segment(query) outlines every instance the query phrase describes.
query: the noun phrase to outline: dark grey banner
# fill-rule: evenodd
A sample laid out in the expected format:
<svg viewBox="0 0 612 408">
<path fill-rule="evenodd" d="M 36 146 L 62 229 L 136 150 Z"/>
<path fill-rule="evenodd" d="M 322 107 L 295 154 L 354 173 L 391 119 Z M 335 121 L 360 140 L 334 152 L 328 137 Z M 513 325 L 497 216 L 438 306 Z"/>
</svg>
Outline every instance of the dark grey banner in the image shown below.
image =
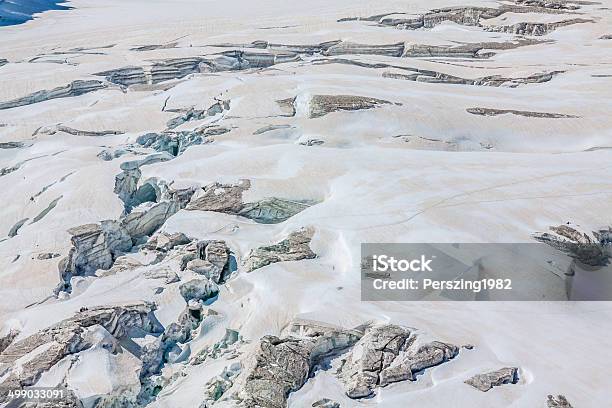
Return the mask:
<svg viewBox="0 0 612 408">
<path fill-rule="evenodd" d="M 584 248 L 598 253 L 597 262 L 585 262 L 574 258 L 545 244 L 537 243 L 492 244 L 472 243 L 451 244 L 447 243 L 432 244 L 364 243 L 361 247 L 362 300 L 375 301 L 562 301 L 572 300 L 612 301 L 612 268 L 608 259 L 609 248 Z"/>
</svg>

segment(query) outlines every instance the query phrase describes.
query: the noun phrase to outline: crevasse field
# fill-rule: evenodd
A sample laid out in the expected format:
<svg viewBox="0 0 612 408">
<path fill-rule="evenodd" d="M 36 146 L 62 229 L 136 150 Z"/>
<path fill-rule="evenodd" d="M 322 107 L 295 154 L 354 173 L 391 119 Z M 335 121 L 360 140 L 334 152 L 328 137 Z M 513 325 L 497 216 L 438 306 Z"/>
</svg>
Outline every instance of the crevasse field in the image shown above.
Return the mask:
<svg viewBox="0 0 612 408">
<path fill-rule="evenodd" d="M 538 235 L 571 243 L 602 239 L 612 222 L 612 3 L 608 0 L 417 1 L 71 0 L 70 9 L 47 11 L 22 24 L 0 27 L 0 390 L 0 406 L 57 407 L 323 407 L 600 408 L 612 406 L 612 305 L 608 302 L 529 302 L 361 301 L 360 244 L 366 242 L 534 242 Z M 5 391 L 35 386 L 67 389 L 64 399 L 13 402 Z M 24 4 L 4 0 L 3 12 Z"/>
</svg>

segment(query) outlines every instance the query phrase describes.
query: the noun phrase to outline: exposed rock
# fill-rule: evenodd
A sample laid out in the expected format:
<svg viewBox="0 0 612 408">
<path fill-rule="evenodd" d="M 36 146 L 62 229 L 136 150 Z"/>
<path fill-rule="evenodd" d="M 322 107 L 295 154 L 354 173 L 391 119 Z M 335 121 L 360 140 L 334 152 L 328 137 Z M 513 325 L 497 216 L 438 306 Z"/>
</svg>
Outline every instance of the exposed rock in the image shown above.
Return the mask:
<svg viewBox="0 0 612 408">
<path fill-rule="evenodd" d="M 321 145 L 325 143 L 323 140 L 317 139 L 309 139 L 305 141 L 299 143 L 300 145 L 309 146 L 316 146 Z"/>
<path fill-rule="evenodd" d="M 534 234 L 534 238 L 538 241 L 547 244 L 556 249 L 566 254 L 577 261 L 583 264 L 595 267 L 608 265 L 610 260 L 612 244 L 612 228 L 604 229 L 598 231 L 594 231 L 589 234 L 580 231 L 574 227 L 567 225 L 559 225 L 558 227 L 549 227 L 553 234 L 547 232 Z"/>
<path fill-rule="evenodd" d="M 472 377 L 465 381 L 465 383 L 483 392 L 486 392 L 495 386 L 499 386 L 505 384 L 516 384 L 519 380 L 517 367 L 506 367 L 498 370 L 482 374 L 479 374 Z"/>
<path fill-rule="evenodd" d="M 502 5 L 498 8 L 484 7 L 451 7 L 435 9 L 423 14 L 387 13 L 368 17 L 354 18 L 346 18 L 339 20 L 339 22 L 360 20 L 377 22 L 380 26 L 389 26 L 401 29 L 408 29 L 412 30 L 421 29 L 429 29 L 445 22 L 453 22 L 460 25 L 469 26 L 482 26 L 482 20 L 498 17 L 507 12 L 520 13 L 538 12 L 545 13 L 558 13 L 561 7 L 551 7 L 550 3 L 546 8 L 546 2 L 542 1 L 543 5 L 536 4 L 528 5 L 526 1 L 522 3 L 517 2 L 518 5 Z M 539 0 L 533 2 L 537 3 Z"/>
<path fill-rule="evenodd" d="M 173 233 L 161 232 L 152 236 L 147 242 L 145 246 L 148 249 L 166 252 L 172 250 L 177 246 L 189 244 L 193 240 L 181 232 Z"/>
<path fill-rule="evenodd" d="M 115 84 L 124 86 L 128 86 L 147 83 L 147 78 L 143 68 L 139 67 L 130 66 L 113 70 L 96 73 L 93 75 L 100 76 L 104 76 L 107 81 Z"/>
<path fill-rule="evenodd" d="M 0 356 L 4 350 L 9 346 L 18 335 L 20 331 L 13 329 L 12 329 L 5 335 L 0 337 Z"/>
<path fill-rule="evenodd" d="M 111 135 L 120 135 L 125 133 L 123 131 L 113 130 L 91 131 L 80 130 L 72 128 L 67 126 L 62 125 L 58 125 L 50 128 L 41 129 L 38 133 L 53 135 L 59 132 L 70 134 L 75 136 L 94 137 L 104 136 Z"/>
<path fill-rule="evenodd" d="M 138 189 L 138 183 L 141 176 L 141 172 L 139 168 L 134 169 L 124 170 L 115 176 L 115 180 L 114 191 L 124 203 L 126 212 L 130 211 L 133 204 L 133 199 L 135 194 Z"/>
<path fill-rule="evenodd" d="M 13 237 L 17 235 L 20 229 L 29 219 L 30 218 L 25 218 L 16 222 L 11 228 L 8 233 L 8 237 Z"/>
<path fill-rule="evenodd" d="M 291 98 L 290 98 L 278 100 L 276 102 L 282 112 L 282 116 L 293 117 L 294 117 L 296 113 L 295 106 L 295 97 Z"/>
<path fill-rule="evenodd" d="M 132 257 L 128 255 L 124 255 L 118 257 L 114 260 L 111 268 L 107 270 L 100 270 L 96 271 L 96 276 L 99 277 L 109 276 L 128 271 L 141 267 L 143 264 Z"/>
<path fill-rule="evenodd" d="M 273 197 L 258 201 L 258 202 L 245 204 L 242 209 L 237 214 L 250 219 L 251 219 L 259 223 L 268 224 L 274 224 L 282 222 L 304 210 L 315 203 L 311 201 L 292 201 Z"/>
<path fill-rule="evenodd" d="M 252 135 L 257 135 L 276 130 L 287 129 L 293 128 L 293 126 L 288 124 L 284 125 L 268 125 L 258 129 L 252 133 L 254 134 Z"/>
<path fill-rule="evenodd" d="M 161 201 L 157 203 L 146 202 L 136 207 L 121 221 L 121 225 L 133 240 L 139 238 L 152 235 L 157 229 L 163 225 L 168 218 L 176 213 L 180 208 L 178 203 L 174 201 Z"/>
<path fill-rule="evenodd" d="M 0 169 L 0 176 L 4 176 L 13 172 L 19 169 L 21 163 L 13 166 L 7 167 L 5 167 Z"/>
<path fill-rule="evenodd" d="M 250 180 L 242 179 L 235 185 L 217 183 L 217 182 L 208 185 L 201 190 L 195 193 L 186 208 L 188 210 L 214 211 L 233 214 L 237 214 L 244 206 L 242 199 L 243 192 L 250 188 Z"/>
<path fill-rule="evenodd" d="M 229 366 L 224 368 L 221 373 L 213 378 L 205 384 L 205 397 L 203 402 L 200 406 L 200 408 L 208 408 L 223 396 L 223 394 L 231 388 L 236 378 L 241 372 L 241 367 L 240 363 L 234 363 Z"/>
<path fill-rule="evenodd" d="M 324 398 L 317 401 L 312 404 L 312 407 L 319 408 L 339 408 L 341 407 L 339 403 L 330 399 L 326 398 Z"/>
<path fill-rule="evenodd" d="M 448 8 L 436 9 L 424 14 L 411 17 L 407 15 L 405 18 L 389 16 L 381 18 L 379 22 L 381 25 L 392 26 L 403 29 L 431 28 L 444 22 L 449 21 L 462 25 L 469 26 L 478 26 L 481 19 L 487 19 L 497 17 L 503 13 L 502 9 L 489 8 L 485 7 L 450 7 Z"/>
<path fill-rule="evenodd" d="M 181 295 L 187 303 L 191 300 L 200 300 L 204 302 L 218 295 L 219 289 L 217 285 L 213 282 L 207 279 L 193 279 L 180 285 L 180 291 Z"/>
<path fill-rule="evenodd" d="M 142 361 L 142 368 L 140 372 L 142 387 L 140 394 L 138 398 L 142 404 L 150 401 L 151 396 L 156 394 L 151 392 L 151 388 L 155 388 L 155 379 L 151 377 L 159 373 L 166 362 L 170 361 L 175 353 L 180 351 L 179 343 L 183 344 L 191 340 L 193 333 L 199 326 L 202 320 L 202 306 L 201 302 L 191 300 L 184 311 L 180 314 L 177 321 L 169 324 L 158 338 L 142 347 L 141 359 Z"/>
<path fill-rule="evenodd" d="M 537 73 L 524 77 L 506 77 L 497 75 L 482 77 L 474 79 L 463 78 L 450 75 L 439 72 L 426 70 L 414 69 L 414 73 L 407 73 L 383 72 L 382 77 L 389 78 L 407 80 L 419 82 L 436 83 L 455 84 L 481 86 L 506 87 L 512 88 L 527 84 L 547 82 L 562 71 L 555 71 L 548 73 Z"/>
<path fill-rule="evenodd" d="M 248 273 L 254 270 L 277 262 L 292 261 L 315 258 L 316 254 L 312 251 L 309 245 L 315 230 L 310 228 L 306 228 L 291 233 L 287 238 L 273 245 L 260 247 L 251 251 L 244 260 L 244 268 Z"/>
<path fill-rule="evenodd" d="M 326 359 L 337 354 L 354 344 L 361 337 L 359 332 L 330 328 L 323 328 L 319 327 L 301 336 L 291 335 L 287 337 L 265 336 L 259 341 L 254 356 L 244 364 L 244 369 L 236 381 L 239 399 L 243 401 L 247 407 L 261 406 L 269 408 L 286 408 L 288 395 L 301 388 L 318 365 Z"/>
<path fill-rule="evenodd" d="M 505 109 L 481 108 L 467 108 L 466 111 L 471 114 L 485 116 L 495 116 L 507 114 L 511 114 L 521 116 L 539 118 L 578 118 L 578 116 L 557 113 L 525 111 Z"/>
<path fill-rule="evenodd" d="M 108 149 L 102 149 L 97 155 L 98 158 L 105 161 L 110 161 L 112 160 L 120 157 L 131 152 L 134 153 L 133 151 L 129 151 L 125 149 L 116 149 L 112 151 Z"/>
<path fill-rule="evenodd" d="M 230 109 L 230 100 L 218 100 L 212 105 L 208 108 L 203 110 L 196 110 L 192 108 L 182 115 L 178 117 L 172 119 L 167 122 L 168 129 L 173 129 L 187 122 L 191 121 L 202 120 L 222 113 Z"/>
<path fill-rule="evenodd" d="M 547 398 L 547 408 L 573 408 L 572 406 L 566 398 L 566 397 L 562 395 L 557 395 L 559 396 L 555 397 L 552 395 L 548 395 Z"/>
<path fill-rule="evenodd" d="M 230 252 L 224 241 L 200 241 L 197 246 L 201 258 L 204 253 L 204 259 L 209 262 L 217 268 L 220 274 L 212 273 L 210 277 L 215 283 L 219 283 L 222 278 L 221 274 L 229 268 L 228 264 Z"/>
<path fill-rule="evenodd" d="M 36 255 L 36 259 L 41 260 L 46 260 L 55 258 L 60 256 L 60 254 L 56 253 L 40 253 Z"/>
<path fill-rule="evenodd" d="M 195 259 L 188 262 L 185 268 L 203 276 L 213 281 L 218 282 L 221 274 L 221 270 L 215 265 L 211 262 L 206 260 L 199 259 Z"/>
<path fill-rule="evenodd" d="M 374 395 L 376 387 L 383 387 L 395 382 L 408 380 L 415 381 L 416 375 L 428 368 L 447 362 L 457 356 L 459 348 L 453 345 L 436 341 L 419 346 L 415 346 L 416 336 L 411 336 L 410 330 L 394 325 L 386 324 L 371 327 L 366 330 L 365 334 L 351 351 L 340 369 L 340 377 L 344 383 L 347 396 L 354 399 L 368 397 Z"/>
<path fill-rule="evenodd" d="M 155 61 L 151 66 L 141 67 L 129 66 L 97 73 L 93 75 L 104 76 L 108 82 L 124 86 L 157 84 L 161 82 L 183 78 L 189 75 L 199 73 L 236 71 L 257 68 L 266 68 L 276 64 L 300 60 L 299 55 L 291 52 L 255 52 L 239 50 L 230 50 L 221 53 L 211 58 L 198 56 L 175 58 Z"/>
<path fill-rule="evenodd" d="M 561 10 L 576 10 L 580 8 L 580 6 L 571 1 L 561 0 L 513 0 L 518 5 L 532 6 L 534 7 L 547 8 Z"/>
<path fill-rule="evenodd" d="M 175 58 L 156 62 L 150 68 L 150 81 L 146 83 L 156 84 L 165 81 L 175 79 L 179 79 L 191 74 L 200 72 L 200 64 L 204 59 L 200 57 L 186 57 L 184 58 Z"/>
<path fill-rule="evenodd" d="M 131 335 L 134 330 L 155 333 L 159 332 L 160 326 L 153 314 L 156 306 L 150 303 L 137 303 L 125 305 L 84 308 L 74 316 L 23 339 L 12 343 L 0 354 L 0 373 L 6 376 L 2 386 L 21 387 L 34 385 L 42 373 L 47 371 L 67 355 L 73 354 L 89 348 L 91 344 L 88 339 L 86 329 L 96 325 L 100 325 L 113 336 L 118 339 Z"/>
<path fill-rule="evenodd" d="M 212 59 L 204 59 L 200 65 L 201 72 L 215 72 L 234 71 L 261 68 L 267 68 L 279 63 L 294 62 L 299 61 L 300 57 L 297 53 L 288 51 L 286 52 L 274 52 L 268 53 L 237 50 L 222 52 L 219 57 Z"/>
<path fill-rule="evenodd" d="M 380 55 L 392 57 L 400 57 L 403 55 L 405 46 L 403 42 L 385 45 L 377 45 L 361 44 L 349 42 L 340 42 L 339 44 L 333 45 L 322 52 L 325 55 L 333 56 L 336 55 Z"/>
<path fill-rule="evenodd" d="M 385 386 L 391 383 L 407 380 L 416 381 L 416 375 L 423 370 L 443 363 L 456 357 L 459 351 L 458 347 L 450 344 L 435 341 L 420 347 L 415 351 L 409 351 L 407 355 L 402 357 L 391 366 L 383 369 L 380 374 L 380 386 Z"/>
<path fill-rule="evenodd" d="M 209 360 L 214 360 L 223 357 L 227 359 L 239 356 L 239 353 L 235 350 L 246 343 L 237 330 L 227 329 L 222 339 L 211 346 L 207 347 L 203 349 L 190 359 L 189 363 L 193 365 L 199 365 Z M 209 308 L 208 313 L 212 312 Z"/>
<path fill-rule="evenodd" d="M 224 44 L 215 44 L 214 47 L 233 48 L 246 48 L 267 49 L 272 51 L 289 53 L 294 54 L 302 54 L 310 56 L 314 54 L 322 53 L 342 42 L 339 40 L 330 41 L 317 44 L 310 44 L 306 45 L 302 44 L 297 45 L 295 44 L 290 44 L 270 43 L 266 41 L 257 40 L 247 44 L 226 43 Z"/>
<path fill-rule="evenodd" d="M 406 57 L 445 57 L 468 58 L 485 58 L 490 57 L 493 53 L 481 53 L 481 51 L 484 47 L 478 44 L 457 45 L 453 46 L 437 45 L 431 45 L 413 44 L 406 48 L 404 55 Z"/>
<path fill-rule="evenodd" d="M 0 143 L 0 149 L 11 149 L 22 148 L 26 146 L 27 145 L 23 142 L 20 142 L 15 141 L 11 142 L 4 142 Z"/>
<path fill-rule="evenodd" d="M 72 236 L 71 240 L 72 246 L 68 256 L 59 262 L 60 284 L 56 291 L 70 290 L 70 281 L 73 276 L 81 276 L 92 275 L 97 269 L 109 269 L 118 256 L 132 249 L 132 239 L 126 230 L 117 221 L 103 221 L 99 224 L 88 224 L 73 228 L 68 231 Z"/>
<path fill-rule="evenodd" d="M 489 31 L 509 33 L 519 35 L 523 35 L 540 36 L 545 35 L 561 27 L 577 24 L 592 22 L 595 21 L 588 19 L 577 18 L 575 19 L 565 20 L 552 23 L 543 23 L 523 22 L 505 26 L 495 26 L 485 27 Z"/>
<path fill-rule="evenodd" d="M 77 80 L 65 86 L 56 88 L 49 90 L 44 90 L 38 91 L 26 96 L 5 102 L 0 102 L 0 110 L 7 109 L 42 102 L 53 99 L 78 96 L 105 88 L 108 86 L 104 82 L 96 80 Z"/>
<path fill-rule="evenodd" d="M 333 112 L 342 111 L 352 111 L 376 108 L 382 105 L 389 105 L 391 102 L 379 99 L 367 97 L 350 95 L 313 95 L 310 100 L 309 105 L 309 118 L 316 118 L 321 117 Z"/>
<path fill-rule="evenodd" d="M 10 62 L 6 59 L 2 58 L 0 60 L 0 67 L 2 67 L 4 65 L 9 63 Z"/>
<path fill-rule="evenodd" d="M 130 212 L 132 207 L 150 201 L 154 202 L 159 200 L 158 193 L 155 188 L 151 183 L 145 183 L 145 185 L 139 187 L 139 183 L 141 175 L 140 167 L 160 162 L 171 160 L 174 156 L 166 152 L 148 155 L 143 159 L 123 162 L 120 166 L 122 172 L 115 176 L 115 182 L 114 191 L 124 203 L 126 213 Z"/>
<path fill-rule="evenodd" d="M 169 49 L 174 48 L 176 47 L 178 43 L 176 42 L 172 42 L 164 44 L 149 45 L 139 46 L 131 48 L 130 47 L 130 51 L 147 51 L 163 49 Z"/>
<path fill-rule="evenodd" d="M 187 131 L 173 132 L 167 131 L 160 133 L 149 133 L 142 135 L 137 138 L 137 143 L 142 146 L 151 148 L 159 152 L 168 152 L 173 156 L 177 156 L 183 153 L 187 148 L 191 146 L 204 144 L 212 142 L 211 136 L 221 135 L 232 130 L 221 126 L 206 125 L 191 131 Z"/>
<path fill-rule="evenodd" d="M 39 221 L 44 217 L 52 210 L 55 208 L 58 203 L 63 197 L 64 196 L 60 196 L 50 202 L 46 208 L 42 210 L 39 214 L 34 217 L 30 223 L 31 224 L 33 224 Z"/>
<path fill-rule="evenodd" d="M 354 346 L 341 369 L 341 377 L 345 385 L 347 395 L 351 398 L 361 398 L 373 395 L 375 387 L 379 384 L 379 377 L 382 370 L 390 366 L 410 336 L 410 331 L 395 325 L 380 325 L 368 329 L 362 338 Z"/>
</svg>

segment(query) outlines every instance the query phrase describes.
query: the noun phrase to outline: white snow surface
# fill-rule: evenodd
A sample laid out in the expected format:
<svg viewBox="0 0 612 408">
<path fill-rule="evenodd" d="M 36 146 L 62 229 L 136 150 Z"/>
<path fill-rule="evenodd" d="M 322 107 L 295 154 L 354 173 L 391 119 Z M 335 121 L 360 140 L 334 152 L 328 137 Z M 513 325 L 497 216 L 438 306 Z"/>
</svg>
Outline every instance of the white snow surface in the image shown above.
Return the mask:
<svg viewBox="0 0 612 408">
<path fill-rule="evenodd" d="M 576 408 L 605 407 L 612 403 L 609 381 L 612 370 L 612 304 L 608 302 L 369 302 L 360 301 L 360 242 L 532 242 L 532 234 L 569 221 L 588 231 L 612 225 L 612 43 L 599 37 L 612 33 L 611 0 L 583 4 L 577 12 L 595 22 L 562 27 L 543 37 L 550 42 L 504 50 L 487 59 L 447 58 L 400 58 L 370 55 L 340 56 L 368 63 L 378 62 L 433 70 L 465 78 L 501 75 L 521 78 L 537 72 L 563 71 L 550 81 L 511 88 L 416 82 L 382 77 L 384 70 L 337 64 L 310 64 L 315 55 L 265 69 L 192 75 L 155 86 L 117 87 L 0 111 L 0 143 L 23 142 L 26 147 L 0 150 L 0 169 L 24 164 L 0 178 L 0 336 L 17 327 L 20 339 L 71 316 L 82 307 L 148 300 L 157 303 L 156 316 L 164 326 L 174 321 L 185 307 L 176 282 L 158 294 L 162 281 L 144 278 L 147 266 L 109 276 L 76 278 L 72 295 L 57 300 L 52 293 L 59 281 L 57 263 L 71 249 L 68 228 L 120 217 L 124 205 L 112 190 L 122 162 L 144 157 L 130 153 L 107 162 L 96 156 L 103 149 L 123 148 L 142 134 L 164 130 L 167 121 L 179 115 L 167 109 L 206 109 L 218 98 L 232 101 L 219 123 L 232 129 L 207 144 L 192 146 L 175 159 L 142 167 L 142 180 L 157 177 L 182 187 L 251 180 L 244 197 L 249 203 L 270 196 L 319 202 L 278 225 L 259 224 L 241 217 L 214 212 L 179 210 L 161 229 L 201 239 L 223 239 L 240 260 L 253 248 L 274 243 L 303 226 L 315 228 L 311 246 L 318 258 L 270 265 L 248 274 L 240 269 L 223 286 L 212 307 L 220 316 L 189 345 L 192 354 L 218 341 L 229 327 L 253 343 L 266 334 L 277 335 L 293 319 L 309 319 L 351 328 L 369 321 L 404 325 L 439 341 L 477 346 L 449 362 L 426 371 L 416 382 L 400 382 L 378 390 L 375 399 L 350 400 L 332 370 L 321 370 L 289 398 L 289 407 L 308 407 L 322 397 L 334 399 L 344 407 L 544 407 L 547 394 L 564 394 Z M 499 3 L 480 0 L 387 1 L 347 0 L 321 1 L 71 0 L 71 10 L 49 11 L 22 25 L 0 28 L 0 57 L 10 62 L 0 67 L 0 102 L 81 79 L 103 79 L 93 73 L 170 58 L 209 55 L 225 50 L 210 45 L 225 43 L 245 44 L 257 40 L 286 44 L 312 44 L 339 39 L 356 43 L 389 44 L 400 42 L 437 45 L 512 41 L 513 36 L 450 23 L 412 31 L 379 26 L 369 21 L 336 22 L 339 18 L 397 12 L 421 13 L 437 7 L 473 5 L 495 7 Z M 85 402 L 109 392 L 122 392 L 137 383 L 137 359 L 126 351 L 118 356 L 98 346 L 79 353 L 76 365 L 63 360 L 41 378 L 40 385 L 57 384 L 64 378 Z M 161 392 L 151 407 L 199 407 L 205 384 L 233 360 L 220 360 L 197 366 L 171 363 L 164 370 L 186 372 Z M 308 118 L 308 97 L 319 94 L 367 96 L 393 102 L 370 110 L 334 112 L 319 118 Z M 469 376 L 506 366 L 521 367 L 521 382 L 483 393 L 463 383 Z M 567 114 L 574 118 L 539 118 L 514 115 L 480 116 L 465 111 L 473 107 Z M 36 131 L 59 124 L 86 131 L 119 130 L 119 135 L 87 136 Z M 510 13 L 507 22 L 563 20 L 555 15 Z M 297 97 L 295 117 L 281 116 L 276 100 Z M 173 42 L 176 47 L 136 52 L 132 47 Z M 9 229 L 24 218 L 29 218 L 14 237 L 8 237 Z M 175 130 L 191 130 L 207 121 L 190 121 Z M 259 134 L 253 132 L 269 125 L 292 125 Z M 34 219 L 57 198 L 57 205 L 34 223 Z M 312 139 L 324 140 L 324 145 L 308 146 L 299 143 Z M 36 255 L 49 252 L 62 256 L 40 261 Z M 29 62 L 42 54 L 46 60 Z M 88 52 L 67 51 L 81 47 Z"/>
</svg>

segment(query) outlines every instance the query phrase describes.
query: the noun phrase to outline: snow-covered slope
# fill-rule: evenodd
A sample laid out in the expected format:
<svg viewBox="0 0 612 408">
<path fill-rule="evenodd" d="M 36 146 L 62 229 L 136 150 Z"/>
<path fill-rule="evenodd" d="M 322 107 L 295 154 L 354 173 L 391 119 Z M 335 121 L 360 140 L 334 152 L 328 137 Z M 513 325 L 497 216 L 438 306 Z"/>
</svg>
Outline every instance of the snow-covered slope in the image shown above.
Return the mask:
<svg viewBox="0 0 612 408">
<path fill-rule="evenodd" d="M 70 10 L 48 11 L 29 23 L 0 29 L 0 387 L 65 386 L 74 394 L 73 406 L 230 407 L 308 407 L 325 397 L 345 407 L 568 407 L 601 407 L 609 405 L 612 306 L 606 302 L 361 302 L 360 243 L 371 242 L 535 242 L 534 234 L 555 225 L 560 236 L 587 239 L 573 232 L 606 231 L 612 223 L 611 21 L 610 2 L 442 0 L 424 2 L 347 0 L 321 1 L 73 0 Z"/>
</svg>

